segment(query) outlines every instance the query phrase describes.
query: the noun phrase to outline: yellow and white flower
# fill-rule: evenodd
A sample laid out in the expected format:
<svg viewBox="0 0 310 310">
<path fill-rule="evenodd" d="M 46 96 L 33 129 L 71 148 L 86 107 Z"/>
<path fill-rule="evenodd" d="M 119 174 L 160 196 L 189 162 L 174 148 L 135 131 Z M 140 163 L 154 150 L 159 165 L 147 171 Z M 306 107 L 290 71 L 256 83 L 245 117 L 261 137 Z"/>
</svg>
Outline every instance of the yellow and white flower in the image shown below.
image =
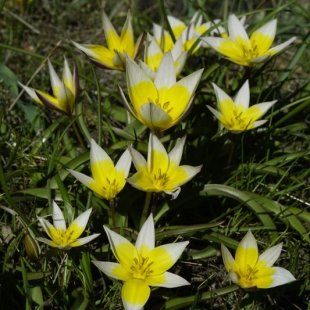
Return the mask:
<svg viewBox="0 0 310 310">
<path fill-rule="evenodd" d="M 168 155 L 164 147 L 157 137 L 153 134 L 150 134 L 148 149 L 148 157 L 146 162 L 145 158 L 140 153 L 131 147 L 129 147 L 133 162 L 137 171 L 134 175 L 127 179 L 127 182 L 136 188 L 143 191 L 150 192 L 163 192 L 172 195 L 172 199 L 176 199 L 181 190 L 180 186 L 188 182 L 201 170 L 202 166 L 194 167 L 187 165 L 180 166 L 181 156 L 182 158 L 183 149 L 186 137 L 182 138 L 171 151 Z"/>
<path fill-rule="evenodd" d="M 132 25 L 132 17 L 130 11 L 128 11 L 127 18 L 122 30 L 120 37 L 114 27 L 105 13 L 103 11 L 103 28 L 107 44 L 107 47 L 101 45 L 85 44 L 81 44 L 74 42 L 73 43 L 76 47 L 86 54 L 94 64 L 105 69 L 121 70 L 124 71 L 126 63 L 126 56 L 135 59 L 138 55 L 141 50 L 143 43 L 143 35 L 141 35 L 135 43 L 134 39 L 134 35 Z"/>
<path fill-rule="evenodd" d="M 296 38 L 294 37 L 281 44 L 271 48 L 275 38 L 277 23 L 276 19 L 270 21 L 252 33 L 253 34 L 249 38 L 241 21 L 233 14 L 229 16 L 228 23 L 229 38 L 205 37 L 201 39 L 218 52 L 237 64 L 245 66 L 252 66 L 256 64 L 264 62 L 272 56 L 279 52 L 293 42 Z"/>
<path fill-rule="evenodd" d="M 145 305 L 150 295 L 150 286 L 172 288 L 191 284 L 179 276 L 166 271 L 173 266 L 189 242 L 187 241 L 168 244 L 155 247 L 155 235 L 153 218 L 152 213 L 142 227 L 137 239 L 135 246 L 126 239 L 105 226 L 104 227 L 108 237 L 112 251 L 119 263 L 110 262 L 92 261 L 100 270 L 110 277 L 124 281 L 122 288 L 122 299 L 125 310 L 139 310 Z"/>
<path fill-rule="evenodd" d="M 85 244 L 91 241 L 95 238 L 101 234 L 94 234 L 83 238 L 79 238 L 85 229 L 91 213 L 92 208 L 88 209 L 77 217 L 67 228 L 65 220 L 62 212 L 56 203 L 53 200 L 53 212 L 52 216 L 53 220 L 53 226 L 50 222 L 43 218 L 38 216 L 37 217 L 41 225 L 51 240 L 46 238 L 38 237 L 36 239 L 49 245 L 52 247 L 56 247 L 64 250 L 68 250 L 74 247 L 80 246 Z"/>
<path fill-rule="evenodd" d="M 31 88 L 19 83 L 22 87 L 35 102 L 42 104 L 46 106 L 51 109 L 53 109 L 68 115 L 72 115 L 79 88 L 79 78 L 77 69 L 75 64 L 74 67 L 73 76 L 70 70 L 66 58 L 64 58 L 64 65 L 62 81 L 60 80 L 53 67 L 50 61 L 48 59 L 49 75 L 50 73 L 51 84 L 53 92 L 53 96 L 39 90 Z"/>
<path fill-rule="evenodd" d="M 197 11 L 193 16 L 189 24 L 187 25 L 182 21 L 172 16 L 167 16 L 171 29 L 176 40 L 182 38 L 183 45 L 181 50 L 186 51 L 190 50 L 193 45 L 202 34 L 212 27 L 220 22 L 220 20 L 209 21 L 205 23 L 201 23 L 203 22 L 202 15 Z M 161 47 L 164 52 L 172 50 L 173 44 L 173 40 L 169 32 L 165 30 L 160 26 L 156 24 L 153 24 L 153 28 L 154 36 L 156 40 Z M 226 31 L 222 26 L 218 26 L 218 27 L 211 31 L 211 35 L 216 35 L 224 37 L 228 36 L 227 35 Z M 199 42 L 192 53 L 196 52 L 203 42 Z"/>
<path fill-rule="evenodd" d="M 290 282 L 296 280 L 292 274 L 286 269 L 279 267 L 272 267 L 275 262 L 278 258 L 281 252 L 282 247 L 282 243 L 279 244 L 270 248 L 260 255 L 258 254 L 257 243 L 250 229 L 238 246 L 235 257 L 234 259 L 227 248 L 222 244 L 221 248 L 222 252 L 222 255 L 225 267 L 229 274 L 230 279 L 236 284 L 243 288 L 248 288 L 255 287 L 264 289 L 279 286 Z"/>
<path fill-rule="evenodd" d="M 160 64 L 164 55 L 164 54 L 154 37 L 149 34 L 148 33 L 146 41 L 144 56 L 144 62 L 141 61 L 139 62 L 140 66 L 151 79 L 154 80 Z M 187 51 L 182 52 L 182 38 L 179 38 L 175 43 L 171 50 L 171 54 L 174 61 L 175 75 L 178 76 L 182 71 L 186 61 L 187 55 Z"/>
<path fill-rule="evenodd" d="M 124 188 L 131 164 L 131 157 L 129 151 L 127 150 L 124 152 L 115 166 L 109 155 L 92 139 L 91 141 L 90 160 L 90 164 L 93 178 L 90 177 L 74 170 L 68 169 L 71 174 L 82 183 L 89 188 L 106 199 L 110 200 L 116 197 L 119 192 Z"/>
<path fill-rule="evenodd" d="M 249 107 L 250 96 L 250 92 L 248 80 L 247 80 L 237 94 L 234 100 L 224 92 L 224 91 L 214 84 L 213 85 L 216 94 L 217 100 L 218 110 L 215 109 L 207 105 L 208 108 L 224 126 L 225 128 L 234 133 L 239 133 L 243 131 L 253 129 L 264 124 L 267 120 L 257 120 L 260 118 L 275 104 L 277 100 L 269 102 L 260 103 Z"/>
<path fill-rule="evenodd" d="M 142 123 L 149 127 L 154 131 L 163 131 L 177 124 L 188 114 L 193 103 L 194 93 L 198 85 L 203 69 L 197 71 L 176 82 L 176 76 L 173 58 L 171 52 L 167 52 L 164 56 L 160 64 L 157 72 L 154 81 L 131 59 L 127 57 L 127 68 L 126 72 L 127 78 L 127 84 L 131 105 L 127 101 L 121 89 L 119 88 L 120 94 L 127 110 Z"/>
</svg>

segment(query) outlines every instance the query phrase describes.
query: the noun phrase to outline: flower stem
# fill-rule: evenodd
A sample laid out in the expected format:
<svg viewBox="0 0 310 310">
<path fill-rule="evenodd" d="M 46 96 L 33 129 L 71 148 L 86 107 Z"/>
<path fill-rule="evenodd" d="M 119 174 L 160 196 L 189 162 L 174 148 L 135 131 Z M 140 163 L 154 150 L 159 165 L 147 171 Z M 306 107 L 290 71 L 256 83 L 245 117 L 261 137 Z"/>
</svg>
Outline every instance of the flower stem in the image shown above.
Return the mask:
<svg viewBox="0 0 310 310">
<path fill-rule="evenodd" d="M 154 216 L 156 210 L 157 204 L 159 198 L 159 194 L 158 193 L 154 193 L 153 198 L 152 206 L 151 208 L 151 212 Z"/>
<path fill-rule="evenodd" d="M 88 151 L 87 150 L 80 134 L 75 122 L 72 122 L 73 128 L 77 138 L 81 147 L 84 152 Z"/>
<path fill-rule="evenodd" d="M 236 305 L 233 309 L 234 310 L 239 310 L 243 297 L 243 293 L 244 293 L 242 289 L 240 289 L 238 299 L 238 301 Z"/>
<path fill-rule="evenodd" d="M 237 134 L 233 134 L 232 138 L 232 142 L 229 156 L 227 164 L 227 168 L 228 167 L 230 166 L 233 155 L 235 149 L 237 136 L 235 135 Z"/>
<path fill-rule="evenodd" d="M 141 217 L 140 224 L 140 228 L 141 228 L 145 221 L 147 217 L 149 207 L 152 195 L 152 192 L 146 192 L 146 196 L 144 205 Z"/>
<path fill-rule="evenodd" d="M 110 209 L 112 221 L 112 228 L 115 232 L 116 226 L 115 211 L 115 200 L 114 198 L 110 200 L 109 201 L 110 205 Z"/>
</svg>

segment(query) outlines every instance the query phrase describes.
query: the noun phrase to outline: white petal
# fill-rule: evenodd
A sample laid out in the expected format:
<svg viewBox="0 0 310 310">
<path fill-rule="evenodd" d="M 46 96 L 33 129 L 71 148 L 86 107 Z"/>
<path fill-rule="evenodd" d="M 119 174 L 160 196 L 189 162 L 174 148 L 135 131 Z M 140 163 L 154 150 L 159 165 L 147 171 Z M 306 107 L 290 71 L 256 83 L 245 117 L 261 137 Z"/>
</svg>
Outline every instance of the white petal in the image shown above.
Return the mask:
<svg viewBox="0 0 310 310">
<path fill-rule="evenodd" d="M 75 224 L 82 228 L 84 229 L 82 230 L 84 230 L 87 224 L 92 211 L 92 208 L 91 208 L 87 210 L 81 214 L 73 221 L 71 225 Z"/>
<path fill-rule="evenodd" d="M 100 233 L 96 233 L 98 234 L 95 234 L 85 237 L 77 239 L 78 242 L 80 243 L 79 246 L 82 245 L 83 245 L 91 241 L 96 238 L 100 235 Z"/>
<path fill-rule="evenodd" d="M 147 163 L 144 157 L 137 151 L 130 146 L 128 148 L 134 165 L 137 170 L 141 169 L 139 168 L 142 167 L 147 167 Z"/>
<path fill-rule="evenodd" d="M 256 240 L 251 231 L 252 230 L 248 230 L 247 234 L 244 237 L 239 244 L 240 245 L 237 247 L 242 247 L 246 249 L 253 248 L 255 248 L 257 252 L 257 244 Z"/>
<path fill-rule="evenodd" d="M 228 24 L 229 36 L 231 40 L 235 42 L 236 41 L 236 37 L 240 37 L 249 42 L 249 39 L 247 34 L 242 24 L 237 17 L 233 14 L 231 14 L 228 19 Z"/>
<path fill-rule="evenodd" d="M 278 101 L 276 100 L 274 101 L 261 103 L 254 105 L 254 106 L 258 107 L 261 111 L 262 115 L 260 116 L 262 116 Z"/>
<path fill-rule="evenodd" d="M 237 108 L 240 104 L 241 105 L 244 107 L 244 110 L 247 110 L 249 106 L 250 96 L 249 83 L 247 79 L 245 82 L 238 92 L 235 98 L 234 103 L 235 101 L 235 105 Z"/>
<path fill-rule="evenodd" d="M 112 278 L 119 279 L 115 277 L 115 276 L 112 272 L 113 269 L 119 266 L 120 266 L 120 264 L 111 262 L 96 261 L 92 261 L 93 264 L 100 270 L 108 276 Z"/>
<path fill-rule="evenodd" d="M 66 57 L 64 55 L 64 61 L 63 78 L 63 82 L 67 81 L 68 85 L 72 84 L 75 85 L 71 82 L 73 82 L 73 77 L 69 67 L 68 64 Z"/>
<path fill-rule="evenodd" d="M 227 271 L 230 271 L 229 264 L 231 263 L 235 263 L 235 261 L 230 252 L 227 248 L 227 247 L 222 244 L 221 243 L 221 248 L 222 256 L 224 264 L 225 267 Z"/>
<path fill-rule="evenodd" d="M 214 88 L 217 99 L 218 106 L 220 109 L 220 102 L 222 102 L 224 100 L 229 99 L 227 100 L 231 100 L 233 101 L 230 96 L 229 96 L 220 88 L 216 85 L 217 84 L 212 83 L 213 87 Z"/>
<path fill-rule="evenodd" d="M 171 255 L 172 263 L 173 261 L 172 265 L 178 260 L 180 256 L 183 252 L 185 248 L 189 243 L 189 241 L 185 241 L 183 242 L 179 242 L 167 244 L 159 246 L 159 248 L 163 248 Z M 160 264 L 158 263 L 160 262 L 156 262 L 156 265 Z"/>
<path fill-rule="evenodd" d="M 18 83 L 27 93 L 32 99 L 38 103 L 41 103 L 42 104 L 41 100 L 38 97 L 35 91 L 35 89 L 28 87 L 19 82 Z"/>
<path fill-rule="evenodd" d="M 155 237 L 154 222 L 152 213 L 151 213 L 143 225 L 138 235 L 138 237 L 135 245 L 139 253 L 143 256 L 145 256 L 139 251 L 140 247 L 142 247 L 147 246 L 148 250 L 150 250 L 154 249 L 155 245 Z"/>
<path fill-rule="evenodd" d="M 115 249 L 119 244 L 124 243 L 130 243 L 127 239 L 111 230 L 107 227 L 105 226 L 103 226 L 106 233 L 108 237 L 111 248 L 114 255 L 117 259 L 118 261 L 122 261 L 119 258 Z M 134 253 L 128 253 L 127 252 L 128 256 L 132 255 L 133 258 Z"/>
<path fill-rule="evenodd" d="M 157 24 L 153 23 L 153 33 L 156 40 L 156 41 L 160 43 L 161 41 L 161 39 L 164 33 L 164 29 L 160 26 Z"/>
<path fill-rule="evenodd" d="M 184 136 L 175 146 L 170 152 L 168 156 L 171 164 L 172 162 L 177 166 L 179 166 L 183 152 L 184 144 L 185 144 L 186 136 Z"/>
<path fill-rule="evenodd" d="M 200 39 L 214 49 L 217 50 L 219 46 L 223 41 L 227 40 L 227 39 L 216 37 L 203 37 Z"/>
<path fill-rule="evenodd" d="M 55 95 L 58 88 L 61 87 L 62 83 L 55 71 L 49 59 L 48 62 L 49 72 L 50 76 L 51 84 L 53 90 L 54 96 Z"/>
<path fill-rule="evenodd" d="M 127 148 L 120 158 L 117 163 L 115 167 L 117 171 L 124 171 L 124 175 L 126 179 L 127 178 L 131 165 L 132 160 L 131 157 L 130 153 L 128 149 Z"/>
<path fill-rule="evenodd" d="M 168 15 L 168 17 L 167 15 L 168 21 L 172 29 L 180 26 L 184 26 L 185 28 L 185 23 L 178 19 L 173 16 Z"/>
<path fill-rule="evenodd" d="M 58 102 L 64 102 L 63 105 L 60 105 L 62 110 L 63 110 L 66 112 L 71 112 L 71 108 L 69 104 L 72 100 L 73 98 L 73 94 L 69 88 L 62 82 L 59 87 L 57 96 Z M 57 95 L 55 94 L 54 94 L 55 96 Z"/>
<path fill-rule="evenodd" d="M 164 87 L 171 88 L 176 82 L 176 77 L 173 58 L 170 51 L 169 50 L 163 57 L 158 68 L 158 70 L 155 77 L 154 83 L 157 89 L 160 89 Z"/>
<path fill-rule="evenodd" d="M 267 122 L 269 121 L 267 120 L 260 120 L 255 122 L 254 121 L 252 129 L 256 128 L 260 126 L 261 126 Z"/>
<path fill-rule="evenodd" d="M 167 282 L 163 283 L 162 283 L 159 285 L 158 286 L 162 287 L 171 288 L 183 286 L 188 285 L 190 285 L 190 283 L 185 279 L 184 278 L 169 272 L 165 272 L 164 275 L 166 279 Z"/>
<path fill-rule="evenodd" d="M 134 117 L 136 117 L 134 112 L 131 106 L 128 102 L 123 92 L 123 91 L 119 85 L 117 86 L 119 94 L 124 105 L 124 106 L 130 114 Z"/>
<path fill-rule="evenodd" d="M 102 22 L 103 28 L 105 35 L 106 39 L 108 36 L 110 31 L 114 32 L 116 35 L 117 33 L 113 25 L 110 21 L 108 17 L 103 10 L 102 18 Z M 109 49 L 113 48 L 113 46 L 109 46 L 108 45 Z"/>
<path fill-rule="evenodd" d="M 139 111 L 143 120 L 144 124 L 150 124 L 151 128 L 154 130 L 158 129 L 163 130 L 167 129 L 168 128 L 172 125 L 172 119 L 170 115 L 168 114 L 162 109 L 155 104 L 151 102 L 148 102 L 141 106 L 140 110 Z"/>
<path fill-rule="evenodd" d="M 151 79 L 147 76 L 147 75 L 139 66 L 139 65 L 134 62 L 130 57 L 126 57 L 126 71 L 127 83 L 128 89 L 130 89 L 136 85 L 144 81 L 148 81 L 152 83 Z"/>
<path fill-rule="evenodd" d="M 288 283 L 292 281 L 296 280 L 294 276 L 287 270 L 283 268 L 279 267 L 272 267 L 277 271 L 272 275 L 273 281 L 273 282 L 270 287 L 274 287 Z"/>
<path fill-rule="evenodd" d="M 152 36 L 148 33 L 147 36 L 146 43 L 145 41 L 145 46 L 144 61 L 146 61 L 146 56 L 150 57 L 157 54 L 163 54 L 163 53 L 160 47 L 154 37 Z"/>
<path fill-rule="evenodd" d="M 155 151 L 162 153 L 165 157 L 168 157 L 167 151 L 163 145 L 157 137 L 157 136 L 152 133 L 151 132 L 149 137 L 148 152 L 147 162 L 148 166 L 150 172 L 151 171 L 153 167 L 153 163 L 152 162 L 153 156 L 152 152 Z"/>
<path fill-rule="evenodd" d="M 147 74 L 150 79 L 154 80 L 156 75 L 156 73 L 145 63 L 140 60 L 139 61 L 139 65 L 142 70 Z"/>
<path fill-rule="evenodd" d="M 175 43 L 173 49 L 172 48 L 171 52 L 174 62 L 182 53 L 182 48 L 183 44 L 182 37 L 180 37 Z"/>
<path fill-rule="evenodd" d="M 199 27 L 201 24 L 203 19 L 201 13 L 198 11 L 196 11 L 192 17 L 190 21 L 190 23 L 192 23 L 196 26 L 194 27 Z"/>
<path fill-rule="evenodd" d="M 181 191 L 181 187 L 176 188 L 173 192 L 165 191 L 163 191 L 167 194 L 172 196 L 171 199 L 171 200 L 175 200 L 177 198 Z"/>
<path fill-rule="evenodd" d="M 61 210 L 58 206 L 54 200 L 52 203 L 53 212 L 52 216 L 53 220 L 53 224 L 56 229 L 61 229 L 65 230 L 67 229 L 65 221 L 63 214 Z"/>
<path fill-rule="evenodd" d="M 54 248 L 55 244 L 53 241 L 46 238 L 40 237 L 36 237 L 36 241 L 37 240 L 46 244 L 50 246 L 53 246 Z"/>
<path fill-rule="evenodd" d="M 86 175 L 71 169 L 67 169 L 73 176 L 83 184 L 88 187 L 90 183 L 94 182 L 94 179 Z"/>
<path fill-rule="evenodd" d="M 112 161 L 109 155 L 96 143 L 94 139 L 91 139 L 91 145 L 90 156 L 90 160 L 91 166 L 96 163 L 100 161 L 108 160 L 112 162 Z"/>
<path fill-rule="evenodd" d="M 270 248 L 263 253 L 259 256 L 259 261 L 265 261 L 267 265 L 267 267 L 269 267 L 273 266 L 273 265 L 280 255 L 282 248 L 282 243 L 279 244 Z"/>
<path fill-rule="evenodd" d="M 98 59 L 98 55 L 91 50 L 90 47 L 94 45 L 88 44 L 83 44 L 83 45 L 73 41 L 72 42 L 75 46 L 77 48 L 83 52 L 88 56 L 95 59 Z"/>
<path fill-rule="evenodd" d="M 184 181 L 179 183 L 178 185 L 180 186 L 190 181 L 195 175 L 199 173 L 202 167 L 202 165 L 195 167 L 187 165 L 181 165 L 180 168 L 181 168 L 187 173 L 187 177 Z"/>
<path fill-rule="evenodd" d="M 280 52 L 282 50 L 293 42 L 296 38 L 297 37 L 292 37 L 292 38 L 281 44 L 274 47 L 269 50 L 269 52 L 276 53 Z"/>
<path fill-rule="evenodd" d="M 218 120 L 221 116 L 222 118 L 222 114 L 215 109 L 208 105 L 207 104 L 207 107 L 214 115 Z"/>
<path fill-rule="evenodd" d="M 259 64 L 266 61 L 267 59 L 271 57 L 271 56 L 268 52 L 268 54 L 255 58 L 246 60 L 252 64 Z"/>
<path fill-rule="evenodd" d="M 186 87 L 188 89 L 189 93 L 193 94 L 195 91 L 199 83 L 201 76 L 203 72 L 203 69 L 199 69 L 201 70 L 196 71 L 189 75 L 185 77 L 176 83 L 176 85 L 182 85 Z"/>
<path fill-rule="evenodd" d="M 274 38 L 276 33 L 277 21 L 276 19 L 275 19 L 268 22 L 254 32 L 255 33 L 264 33 L 262 34 L 272 37 L 270 38 Z"/>
<path fill-rule="evenodd" d="M 239 285 L 239 282 L 238 277 L 232 269 L 229 271 L 229 277 L 232 282 L 238 285 Z"/>
<path fill-rule="evenodd" d="M 177 66 L 175 68 L 175 73 L 177 77 L 180 74 L 184 67 L 187 59 L 188 51 L 186 51 L 182 53 L 181 54 L 176 60 Z"/>
<path fill-rule="evenodd" d="M 49 237 L 52 239 L 52 237 L 49 232 L 49 229 L 54 229 L 54 226 L 49 222 L 45 219 L 41 217 L 37 216 L 37 218 L 39 221 L 41 225 Z"/>
<path fill-rule="evenodd" d="M 185 42 L 194 38 L 194 26 L 193 24 L 189 24 L 183 31 L 181 35 L 183 43 L 184 42 Z"/>
</svg>

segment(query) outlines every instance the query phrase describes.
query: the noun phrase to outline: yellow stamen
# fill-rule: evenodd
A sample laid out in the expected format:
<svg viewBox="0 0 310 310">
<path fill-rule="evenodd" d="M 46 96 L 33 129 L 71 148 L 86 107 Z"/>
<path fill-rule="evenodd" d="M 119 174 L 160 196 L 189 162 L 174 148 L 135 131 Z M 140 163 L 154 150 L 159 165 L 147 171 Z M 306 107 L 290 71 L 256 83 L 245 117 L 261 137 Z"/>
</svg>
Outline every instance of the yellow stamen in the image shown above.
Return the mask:
<svg viewBox="0 0 310 310">
<path fill-rule="evenodd" d="M 140 253 L 138 257 L 139 258 L 134 258 L 134 261 L 135 265 L 131 266 L 131 270 L 133 271 L 133 276 L 134 278 L 143 280 L 147 277 L 152 273 L 153 273 L 153 270 L 150 269 L 151 265 L 155 262 L 149 262 L 149 257 L 145 257 L 144 259 Z"/>
</svg>

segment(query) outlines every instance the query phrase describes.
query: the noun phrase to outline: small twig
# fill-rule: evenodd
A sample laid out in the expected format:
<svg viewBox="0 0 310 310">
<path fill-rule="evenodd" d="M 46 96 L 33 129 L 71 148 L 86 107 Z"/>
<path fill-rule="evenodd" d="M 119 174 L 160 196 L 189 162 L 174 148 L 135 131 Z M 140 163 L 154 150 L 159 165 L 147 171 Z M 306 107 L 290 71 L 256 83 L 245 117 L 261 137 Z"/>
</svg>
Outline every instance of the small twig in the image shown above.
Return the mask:
<svg viewBox="0 0 310 310">
<path fill-rule="evenodd" d="M 4 6 L 3 10 L 14 18 L 16 19 L 27 27 L 35 33 L 37 34 L 41 34 L 41 32 L 33 26 L 27 22 L 19 16 L 12 12 L 6 8 Z"/>
</svg>

